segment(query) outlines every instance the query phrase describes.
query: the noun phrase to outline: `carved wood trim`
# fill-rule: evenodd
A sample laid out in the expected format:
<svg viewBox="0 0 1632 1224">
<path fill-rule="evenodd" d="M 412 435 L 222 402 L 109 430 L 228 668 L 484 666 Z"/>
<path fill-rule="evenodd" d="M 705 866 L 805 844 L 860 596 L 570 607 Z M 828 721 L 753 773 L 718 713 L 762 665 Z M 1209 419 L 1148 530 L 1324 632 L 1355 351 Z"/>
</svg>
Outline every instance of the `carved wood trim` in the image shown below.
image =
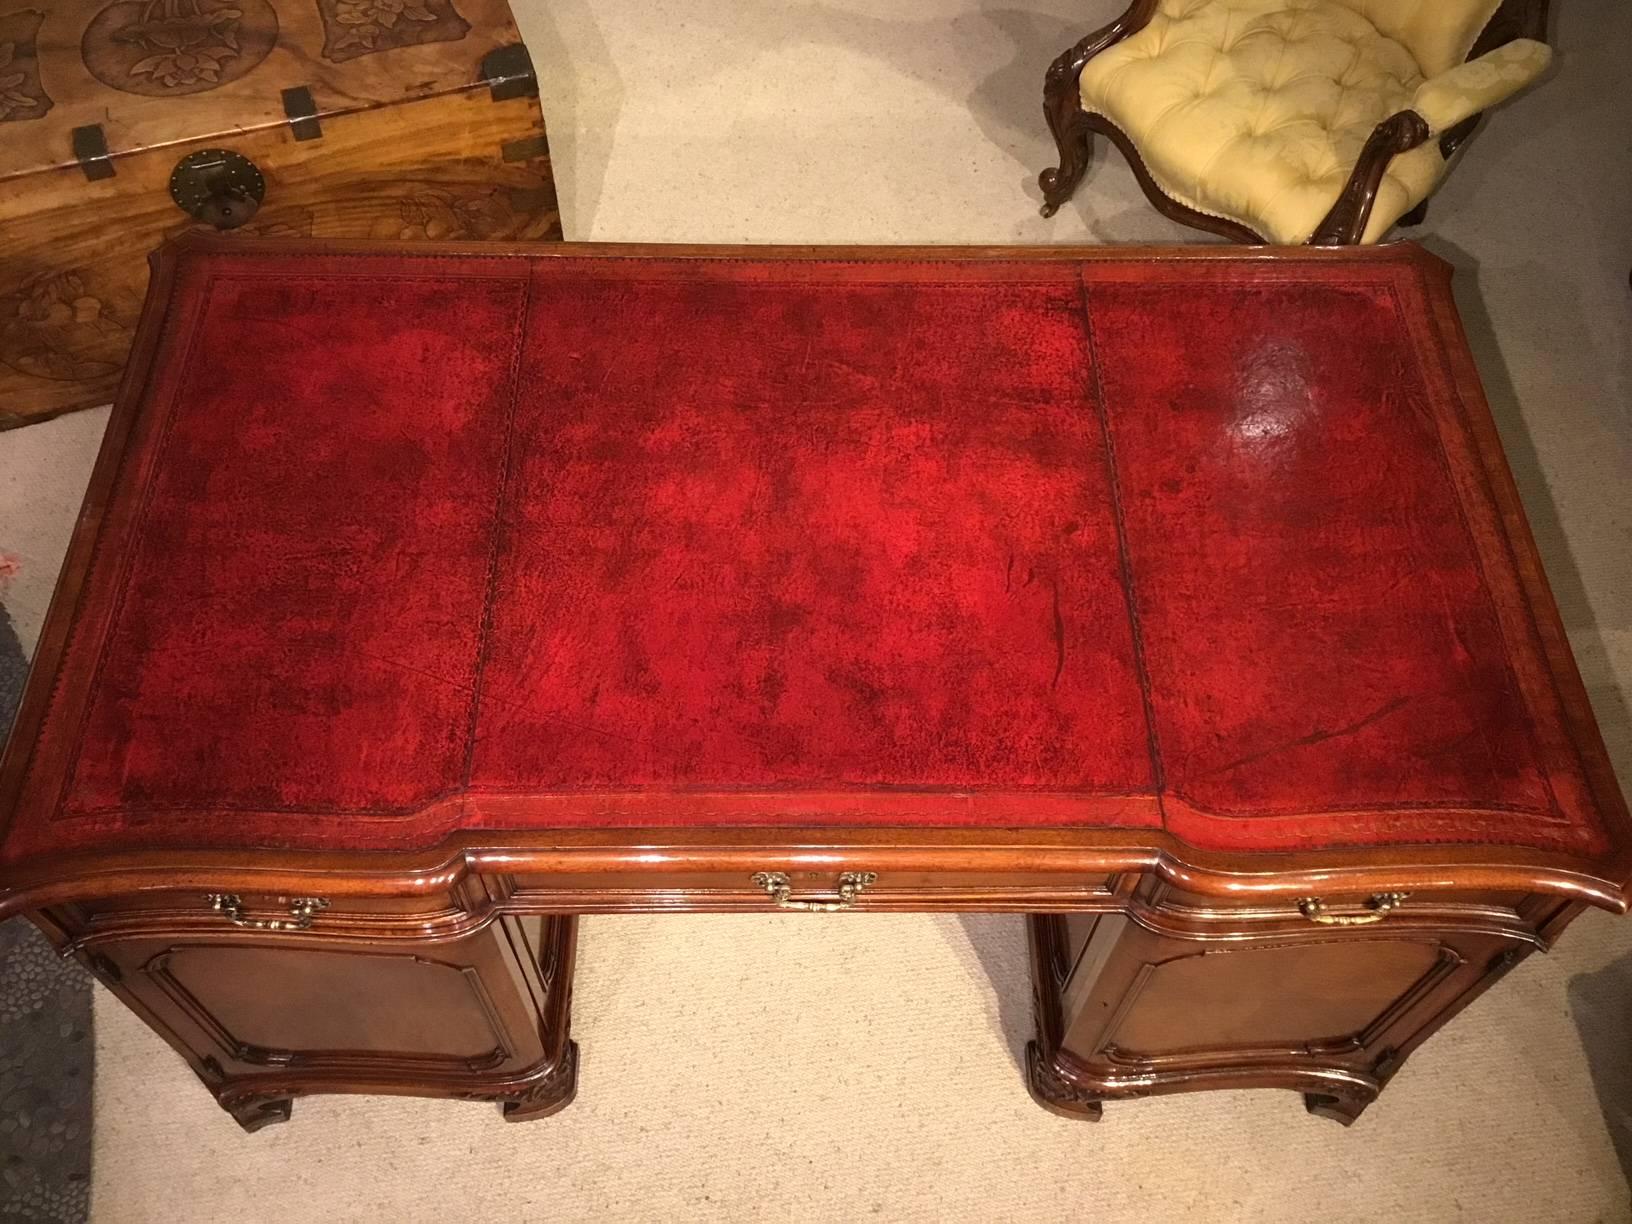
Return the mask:
<svg viewBox="0 0 1632 1224">
<path fill-rule="evenodd" d="M 1111 23 L 1090 34 L 1059 55 L 1045 73 L 1043 112 L 1059 151 L 1060 165 L 1043 171 L 1038 178 L 1044 197 L 1041 214 L 1049 217 L 1072 195 L 1086 170 L 1089 158 L 1086 116 L 1081 106 L 1079 83 L 1082 70 L 1090 59 L 1145 27 L 1156 12 L 1156 0 L 1133 0 L 1128 9 Z"/>
<path fill-rule="evenodd" d="M 1034 1099 L 1046 1109 L 1062 1116 L 1091 1121 L 1101 1121 L 1103 1110 L 1102 1098 L 1099 1093 L 1061 1072 L 1051 1056 L 1045 1054 L 1037 1041 L 1027 1042 L 1025 1057 L 1027 1085 Z"/>
<path fill-rule="evenodd" d="M 549 1071 L 521 1090 L 497 1094 L 495 1098 L 500 1102 L 502 1114 L 507 1121 L 525 1121 L 547 1116 L 559 1111 L 572 1101 L 576 1093 L 578 1066 L 578 1045 L 569 1041 L 564 1047 L 561 1055 Z"/>
<path fill-rule="evenodd" d="M 1336 202 L 1308 240 L 1310 245 L 1354 245 L 1362 240 L 1382 180 L 1393 157 L 1421 145 L 1432 134 L 1426 121 L 1413 110 L 1401 110 L 1377 125 L 1363 147 L 1354 170 Z"/>
<path fill-rule="evenodd" d="M 389 1073 L 376 1076 L 373 1063 L 365 1067 L 286 1069 L 217 1082 L 205 1078 L 218 1103 L 248 1130 L 289 1117 L 289 1103 L 292 1097 L 323 1093 L 380 1093 L 403 1092 L 405 1085 Z M 571 1102 L 576 1092 L 578 1049 L 576 1043 L 566 1040 L 521 1074 L 506 1075 L 481 1084 L 427 1070 L 410 1085 L 414 1095 L 498 1102 L 508 1120 L 521 1121 L 553 1114 Z"/>
<path fill-rule="evenodd" d="M 1068 1085 L 1071 1098 L 1090 1101 L 1129 1100 L 1186 1091 L 1270 1087 L 1336 1097 L 1356 1104 L 1356 1112 L 1376 1098 L 1382 1085 L 1373 1074 L 1344 1067 L 1311 1063 L 1305 1057 L 1296 1062 L 1284 1057 L 1254 1060 L 1249 1056 L 1224 1064 L 1157 1067 L 1143 1060 L 1126 1064 L 1125 1073 L 1114 1066 L 1089 1066 L 1060 1049 L 1047 1054 L 1040 1043 L 1033 1043 L 1048 1074 L 1044 1081 Z"/>
</svg>

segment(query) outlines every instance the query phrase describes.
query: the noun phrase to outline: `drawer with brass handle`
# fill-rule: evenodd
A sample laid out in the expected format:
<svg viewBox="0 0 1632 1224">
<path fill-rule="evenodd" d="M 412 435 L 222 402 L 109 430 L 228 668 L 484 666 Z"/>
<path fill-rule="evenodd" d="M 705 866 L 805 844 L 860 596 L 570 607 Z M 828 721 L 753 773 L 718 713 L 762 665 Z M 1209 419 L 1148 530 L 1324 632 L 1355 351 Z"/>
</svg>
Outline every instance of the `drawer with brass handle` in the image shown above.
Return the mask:
<svg viewBox="0 0 1632 1224">
<path fill-rule="evenodd" d="M 98 941 L 146 931 L 255 932 L 283 935 L 304 933 L 327 934 L 374 932 L 390 939 L 465 928 L 482 915 L 480 909 L 469 906 L 457 893 L 440 887 L 424 895 L 349 896 L 313 891 L 265 892 L 206 887 L 199 889 L 167 889 L 125 894 L 54 907 L 50 911 L 52 920 L 72 942 Z"/>
<path fill-rule="evenodd" d="M 1379 892 L 1371 895 L 1364 904 L 1364 912 L 1356 913 L 1333 912 L 1322 897 L 1306 897 L 1298 899 L 1297 906 L 1300 913 L 1310 921 L 1319 925 L 1334 926 L 1354 926 L 1373 925 L 1382 921 L 1408 898 L 1409 894 L 1402 892 Z"/>
<path fill-rule="evenodd" d="M 310 928 L 317 913 L 329 907 L 329 899 L 322 897 L 295 897 L 288 902 L 286 917 L 256 917 L 249 914 L 242 898 L 238 894 L 214 893 L 205 895 L 204 900 L 212 911 L 222 914 L 232 926 L 247 930 L 270 931 L 306 930 Z"/>
<path fill-rule="evenodd" d="M 877 881 L 877 874 L 873 872 L 843 872 L 837 878 L 835 894 L 830 898 L 793 898 L 793 885 L 786 874 L 779 872 L 757 872 L 751 878 L 753 883 L 763 889 L 778 909 L 786 911 L 811 912 L 836 912 L 852 908 L 860 894 Z"/>
<path fill-rule="evenodd" d="M 1313 926 L 1332 930 L 1430 924 L 1436 928 L 1467 927 L 1518 932 L 1539 932 L 1558 908 L 1557 902 L 1523 893 L 1491 890 L 1320 890 L 1301 894 L 1268 896 L 1247 895 L 1237 899 L 1222 900 L 1146 879 L 1135 906 L 1153 925 L 1175 930 L 1238 930 L 1242 932 L 1296 934 Z"/>
</svg>

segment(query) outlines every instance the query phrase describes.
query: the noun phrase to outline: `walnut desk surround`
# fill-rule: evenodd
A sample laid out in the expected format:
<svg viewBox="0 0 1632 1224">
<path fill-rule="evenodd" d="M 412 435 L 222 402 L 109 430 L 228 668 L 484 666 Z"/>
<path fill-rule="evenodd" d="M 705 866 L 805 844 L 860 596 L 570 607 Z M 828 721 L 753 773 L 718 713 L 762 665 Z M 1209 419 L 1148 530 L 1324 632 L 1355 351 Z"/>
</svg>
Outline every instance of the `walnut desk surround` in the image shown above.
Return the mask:
<svg viewBox="0 0 1632 1224">
<path fill-rule="evenodd" d="M 1352 1122 L 1425 1037 L 1589 906 L 1627 907 L 1629 826 L 1451 303 L 1446 266 L 1419 250 L 437 247 L 187 239 L 160 252 L 140 332 L 0 774 L 0 906 L 32 919 L 168 1040 L 245 1127 L 289 1116 L 293 1096 L 343 1090 L 495 1099 L 512 1119 L 545 1115 L 571 1100 L 578 1057 L 567 1027 L 578 915 L 632 911 L 1004 911 L 1028 913 L 1038 1020 L 1027 1077 L 1043 1106 L 1091 1118 L 1106 1100 L 1212 1087 L 1294 1088 L 1314 1111 Z"/>
</svg>

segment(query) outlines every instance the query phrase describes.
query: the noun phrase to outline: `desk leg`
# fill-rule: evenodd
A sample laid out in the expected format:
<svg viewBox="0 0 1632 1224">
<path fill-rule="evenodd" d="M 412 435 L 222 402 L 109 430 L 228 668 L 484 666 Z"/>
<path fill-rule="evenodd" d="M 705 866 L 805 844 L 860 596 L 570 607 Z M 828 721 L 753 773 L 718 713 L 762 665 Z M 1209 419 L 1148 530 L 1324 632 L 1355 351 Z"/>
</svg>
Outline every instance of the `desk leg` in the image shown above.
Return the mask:
<svg viewBox="0 0 1632 1224">
<path fill-rule="evenodd" d="M 578 1045 L 569 1039 L 571 996 L 574 981 L 578 917 L 567 916 L 539 921 L 539 958 L 547 963 L 546 998 L 539 1011 L 547 1033 L 545 1045 L 552 1054 L 523 1084 L 497 1095 L 504 1119 L 515 1123 L 545 1118 L 565 1108 L 576 1096 L 578 1076 Z"/>
<path fill-rule="evenodd" d="M 1070 1119 L 1096 1122 L 1102 1120 L 1104 1097 L 1063 1060 L 1062 1041 L 1065 1028 L 1061 991 L 1070 974 L 1069 936 L 1064 918 L 1048 915 L 1028 915 L 1027 925 L 1032 974 L 1036 1038 L 1026 1045 L 1026 1082 L 1034 1101 L 1051 1112 Z"/>
</svg>

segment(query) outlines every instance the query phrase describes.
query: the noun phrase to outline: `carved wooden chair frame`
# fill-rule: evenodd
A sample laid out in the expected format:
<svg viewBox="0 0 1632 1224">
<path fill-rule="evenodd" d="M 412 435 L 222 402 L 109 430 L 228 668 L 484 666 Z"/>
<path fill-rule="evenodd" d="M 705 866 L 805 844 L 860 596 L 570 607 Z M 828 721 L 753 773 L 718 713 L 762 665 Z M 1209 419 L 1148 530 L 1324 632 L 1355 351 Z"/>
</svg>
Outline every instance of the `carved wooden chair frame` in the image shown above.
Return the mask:
<svg viewBox="0 0 1632 1224">
<path fill-rule="evenodd" d="M 1044 114 L 1059 150 L 1059 166 L 1044 170 L 1038 178 L 1044 197 L 1042 216 L 1051 216 L 1077 189 L 1090 163 L 1092 133 L 1107 136 L 1122 152 L 1146 195 L 1159 212 L 1177 222 L 1246 243 L 1265 244 L 1264 236 L 1236 221 L 1200 212 L 1171 198 L 1156 184 L 1129 136 L 1105 117 L 1082 109 L 1079 77 L 1090 59 L 1143 29 L 1155 14 L 1159 0 L 1133 0 L 1124 14 L 1063 52 L 1049 67 L 1044 82 Z M 1308 245 L 1352 245 L 1361 242 L 1382 178 L 1392 158 L 1424 143 L 1431 134 L 1426 120 L 1412 109 L 1404 109 L 1381 121 L 1368 139 L 1340 196 L 1308 240 Z M 1549 0 L 1503 0 L 1468 54 L 1470 60 L 1520 37 L 1546 41 Z M 1475 114 L 1440 135 L 1440 152 L 1447 161 L 1477 126 L 1483 114 Z M 1399 219 L 1399 225 L 1417 225 L 1426 218 L 1426 199 Z"/>
</svg>

